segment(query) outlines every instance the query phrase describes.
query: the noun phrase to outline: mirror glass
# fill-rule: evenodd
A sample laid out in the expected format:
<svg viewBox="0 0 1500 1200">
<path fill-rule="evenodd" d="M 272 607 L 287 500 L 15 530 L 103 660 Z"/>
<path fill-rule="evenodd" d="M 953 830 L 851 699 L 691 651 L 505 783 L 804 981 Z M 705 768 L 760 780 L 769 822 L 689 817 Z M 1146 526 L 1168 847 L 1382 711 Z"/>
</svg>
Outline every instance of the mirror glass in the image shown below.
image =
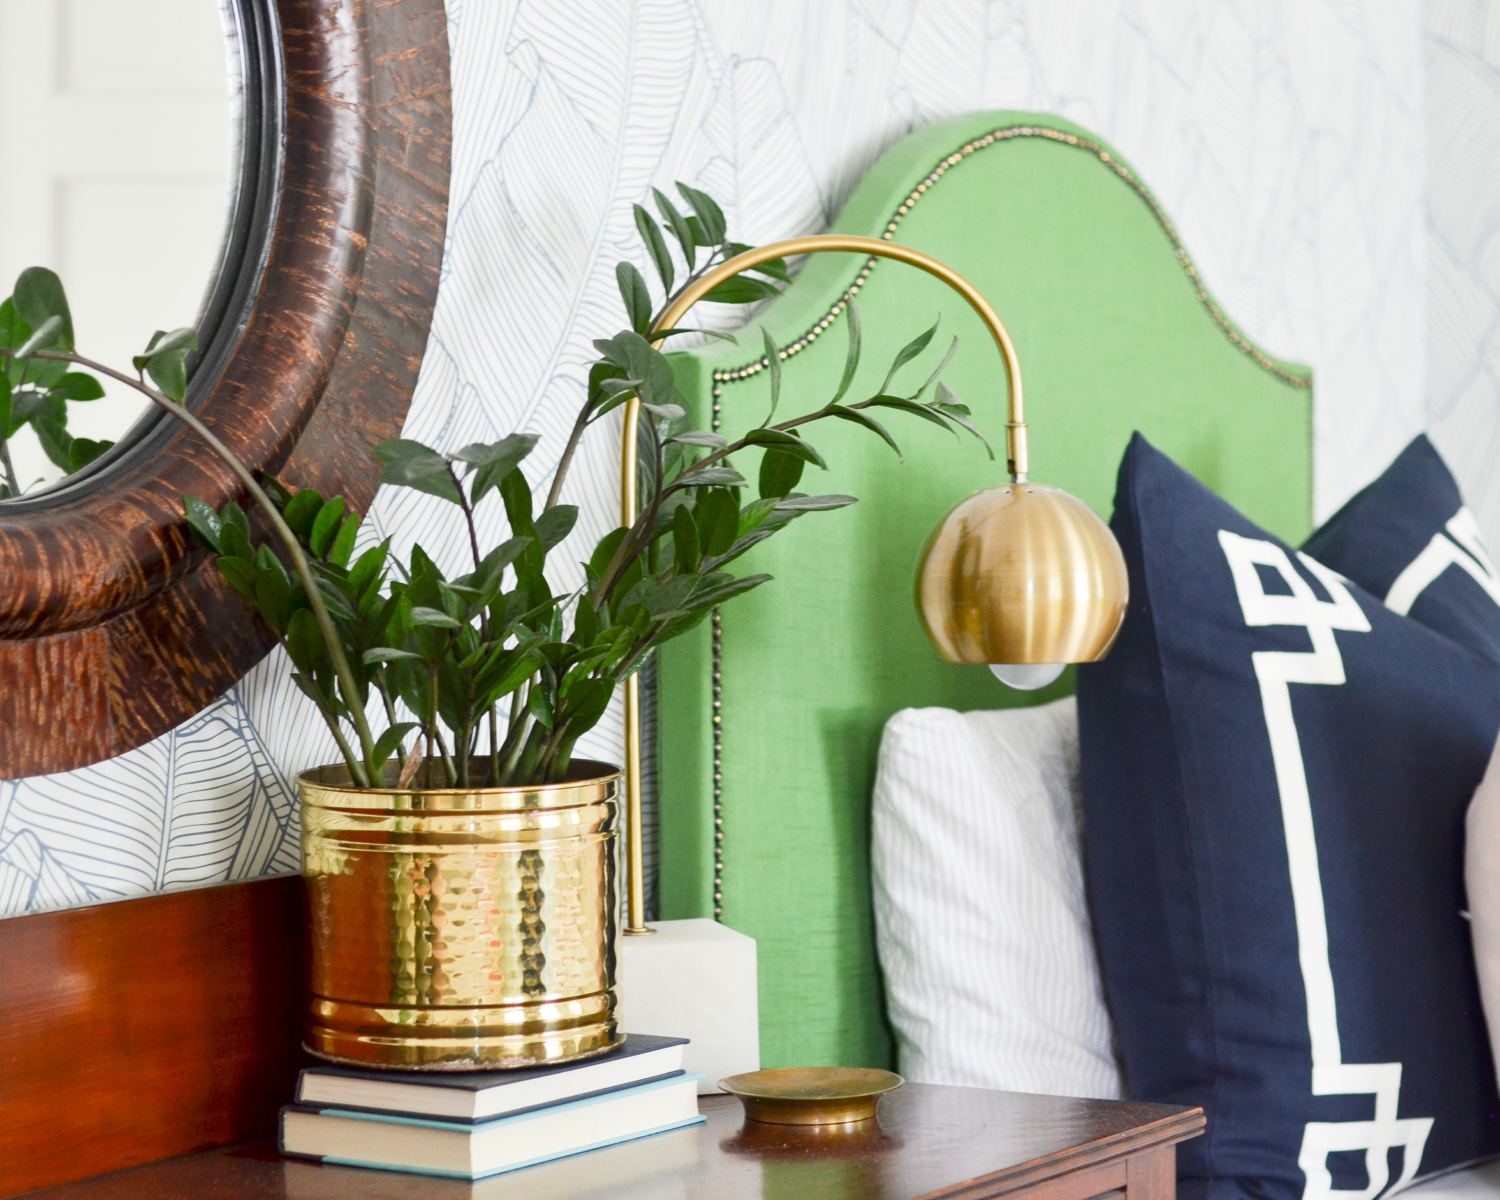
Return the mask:
<svg viewBox="0 0 1500 1200">
<path fill-rule="evenodd" d="M 156 330 L 196 325 L 215 280 L 226 235 L 238 141 L 238 67 L 231 68 L 230 12 L 216 0 L 0 0 L 0 296 L 8 295 L 19 272 L 34 264 L 56 270 L 68 291 L 78 353 L 124 372 Z M 27 425 L 1 430 L 0 481 L 30 496 L 82 466 L 81 459 L 120 439 L 151 405 L 138 392 L 106 379 L 104 398 L 66 403 L 66 437 Z M 88 439 L 69 460 L 69 439 Z"/>
</svg>

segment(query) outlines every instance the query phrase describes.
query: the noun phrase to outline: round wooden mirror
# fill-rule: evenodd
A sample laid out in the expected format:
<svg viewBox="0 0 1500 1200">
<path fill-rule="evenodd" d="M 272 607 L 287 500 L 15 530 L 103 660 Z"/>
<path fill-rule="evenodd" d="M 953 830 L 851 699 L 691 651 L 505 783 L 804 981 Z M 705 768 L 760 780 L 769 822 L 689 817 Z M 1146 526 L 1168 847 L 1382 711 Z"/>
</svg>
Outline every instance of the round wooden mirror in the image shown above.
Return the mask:
<svg viewBox="0 0 1500 1200">
<path fill-rule="evenodd" d="M 399 433 L 414 388 L 435 300 L 446 218 L 451 131 L 446 22 L 441 0 L 225 0 L 233 89 L 242 109 L 230 218 L 219 267 L 199 318 L 202 349 L 191 379 L 187 402 L 249 466 L 367 508 L 379 470 L 368 448 Z M 232 593 L 184 526 L 181 497 L 190 492 L 218 506 L 239 492 L 230 474 L 192 434 L 169 419 L 145 417 L 91 466 L 34 494 L 0 504 L 0 779 L 70 770 L 131 750 L 170 729 L 214 700 L 270 649 L 274 641 L 246 603 Z"/>
</svg>

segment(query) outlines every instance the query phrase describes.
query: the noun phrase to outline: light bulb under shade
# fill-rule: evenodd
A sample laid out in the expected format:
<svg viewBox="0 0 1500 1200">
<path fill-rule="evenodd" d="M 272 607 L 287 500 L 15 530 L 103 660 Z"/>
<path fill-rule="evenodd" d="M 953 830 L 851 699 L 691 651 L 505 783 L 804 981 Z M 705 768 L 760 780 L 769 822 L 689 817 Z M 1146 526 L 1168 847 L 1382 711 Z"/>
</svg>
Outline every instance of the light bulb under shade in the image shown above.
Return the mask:
<svg viewBox="0 0 1500 1200">
<path fill-rule="evenodd" d="M 949 662 L 1006 665 L 1051 665 L 1095 661 L 1105 656 L 1120 630 L 1128 600 L 1128 578 L 1124 558 L 1108 526 L 1086 505 L 1062 490 L 1032 483 L 1012 483 L 973 495 L 953 508 L 930 538 L 919 567 L 916 588 L 918 607 L 925 627 L 940 655 Z"/>
<path fill-rule="evenodd" d="M 1045 664 L 989 664 L 989 669 L 1000 682 L 1013 689 L 1026 691 L 1035 690 L 1045 687 L 1059 678 L 1065 669 L 1066 664 L 1057 663 Z"/>
</svg>

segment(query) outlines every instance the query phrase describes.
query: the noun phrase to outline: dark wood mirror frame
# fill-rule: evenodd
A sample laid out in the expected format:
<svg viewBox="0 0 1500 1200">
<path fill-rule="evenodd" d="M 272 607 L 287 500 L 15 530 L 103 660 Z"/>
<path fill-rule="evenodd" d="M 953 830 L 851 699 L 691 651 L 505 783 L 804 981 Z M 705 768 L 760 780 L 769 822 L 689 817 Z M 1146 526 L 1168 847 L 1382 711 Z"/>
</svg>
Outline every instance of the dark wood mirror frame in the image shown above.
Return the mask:
<svg viewBox="0 0 1500 1200">
<path fill-rule="evenodd" d="M 246 217 L 249 284 L 219 351 L 207 346 L 188 398 L 202 418 L 248 465 L 331 496 L 341 493 L 361 512 L 373 496 L 378 470 L 368 448 L 399 433 L 417 378 L 435 301 L 446 223 L 451 141 L 449 60 L 443 0 L 273 0 L 241 0 L 241 11 L 259 20 L 270 47 L 259 92 L 281 137 L 264 148 L 258 214 L 273 214 L 260 235 Z M 32 504 L 0 507 L 0 779 L 72 770 L 122 753 L 165 733 L 215 700 L 270 650 L 272 637 L 187 534 L 181 498 L 190 492 L 218 506 L 240 491 L 229 472 L 188 429 L 162 421 L 107 470 Z"/>
</svg>

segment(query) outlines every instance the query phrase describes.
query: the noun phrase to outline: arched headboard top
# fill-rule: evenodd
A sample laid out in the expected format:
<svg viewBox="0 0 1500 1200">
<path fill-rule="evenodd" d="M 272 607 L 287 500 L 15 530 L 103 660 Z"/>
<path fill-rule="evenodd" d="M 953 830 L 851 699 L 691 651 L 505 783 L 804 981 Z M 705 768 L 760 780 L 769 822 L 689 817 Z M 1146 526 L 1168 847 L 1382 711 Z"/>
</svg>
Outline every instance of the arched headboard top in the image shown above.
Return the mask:
<svg viewBox="0 0 1500 1200">
<path fill-rule="evenodd" d="M 759 939 L 764 1065 L 829 1062 L 885 1065 L 889 1057 L 872 938 L 866 818 L 880 729 L 892 713 L 907 706 L 993 708 L 1055 697 L 1071 689 L 1071 676 L 1041 694 L 1008 693 L 982 668 L 941 664 L 925 640 L 911 602 L 912 571 L 926 535 L 954 502 L 1003 478 L 1004 378 L 980 321 L 938 281 L 895 263 L 824 254 L 807 261 L 787 292 L 756 316 L 786 351 L 781 405 L 788 415 L 825 402 L 837 385 L 848 343 L 839 303 L 854 290 L 867 353 L 853 392 L 864 396 L 879 383 L 894 351 L 941 314 L 938 346 L 900 378 L 915 389 L 955 334 L 961 346 L 945 378 L 968 404 L 999 457 L 893 412 L 886 422 L 906 450 L 904 465 L 878 440 L 851 426 L 808 431 L 831 467 L 804 477 L 803 489 L 853 493 L 859 505 L 805 521 L 741 559 L 743 570 L 777 577 L 665 652 L 660 667 L 661 917 L 715 916 Z M 1054 117 L 1006 111 L 956 118 L 903 139 L 861 180 L 832 231 L 893 239 L 937 257 L 970 279 L 998 310 L 1014 337 L 1025 382 L 1034 480 L 1066 488 L 1109 517 L 1118 458 L 1136 428 L 1255 520 L 1290 541 L 1305 537 L 1311 518 L 1311 378 L 1308 369 L 1281 361 L 1249 341 L 1213 300 L 1158 202 L 1116 151 L 1083 129 Z M 738 432 L 764 415 L 769 390 L 757 334 L 674 356 L 680 385 L 701 422 Z M 753 481 L 758 462 L 735 464 Z"/>
</svg>

